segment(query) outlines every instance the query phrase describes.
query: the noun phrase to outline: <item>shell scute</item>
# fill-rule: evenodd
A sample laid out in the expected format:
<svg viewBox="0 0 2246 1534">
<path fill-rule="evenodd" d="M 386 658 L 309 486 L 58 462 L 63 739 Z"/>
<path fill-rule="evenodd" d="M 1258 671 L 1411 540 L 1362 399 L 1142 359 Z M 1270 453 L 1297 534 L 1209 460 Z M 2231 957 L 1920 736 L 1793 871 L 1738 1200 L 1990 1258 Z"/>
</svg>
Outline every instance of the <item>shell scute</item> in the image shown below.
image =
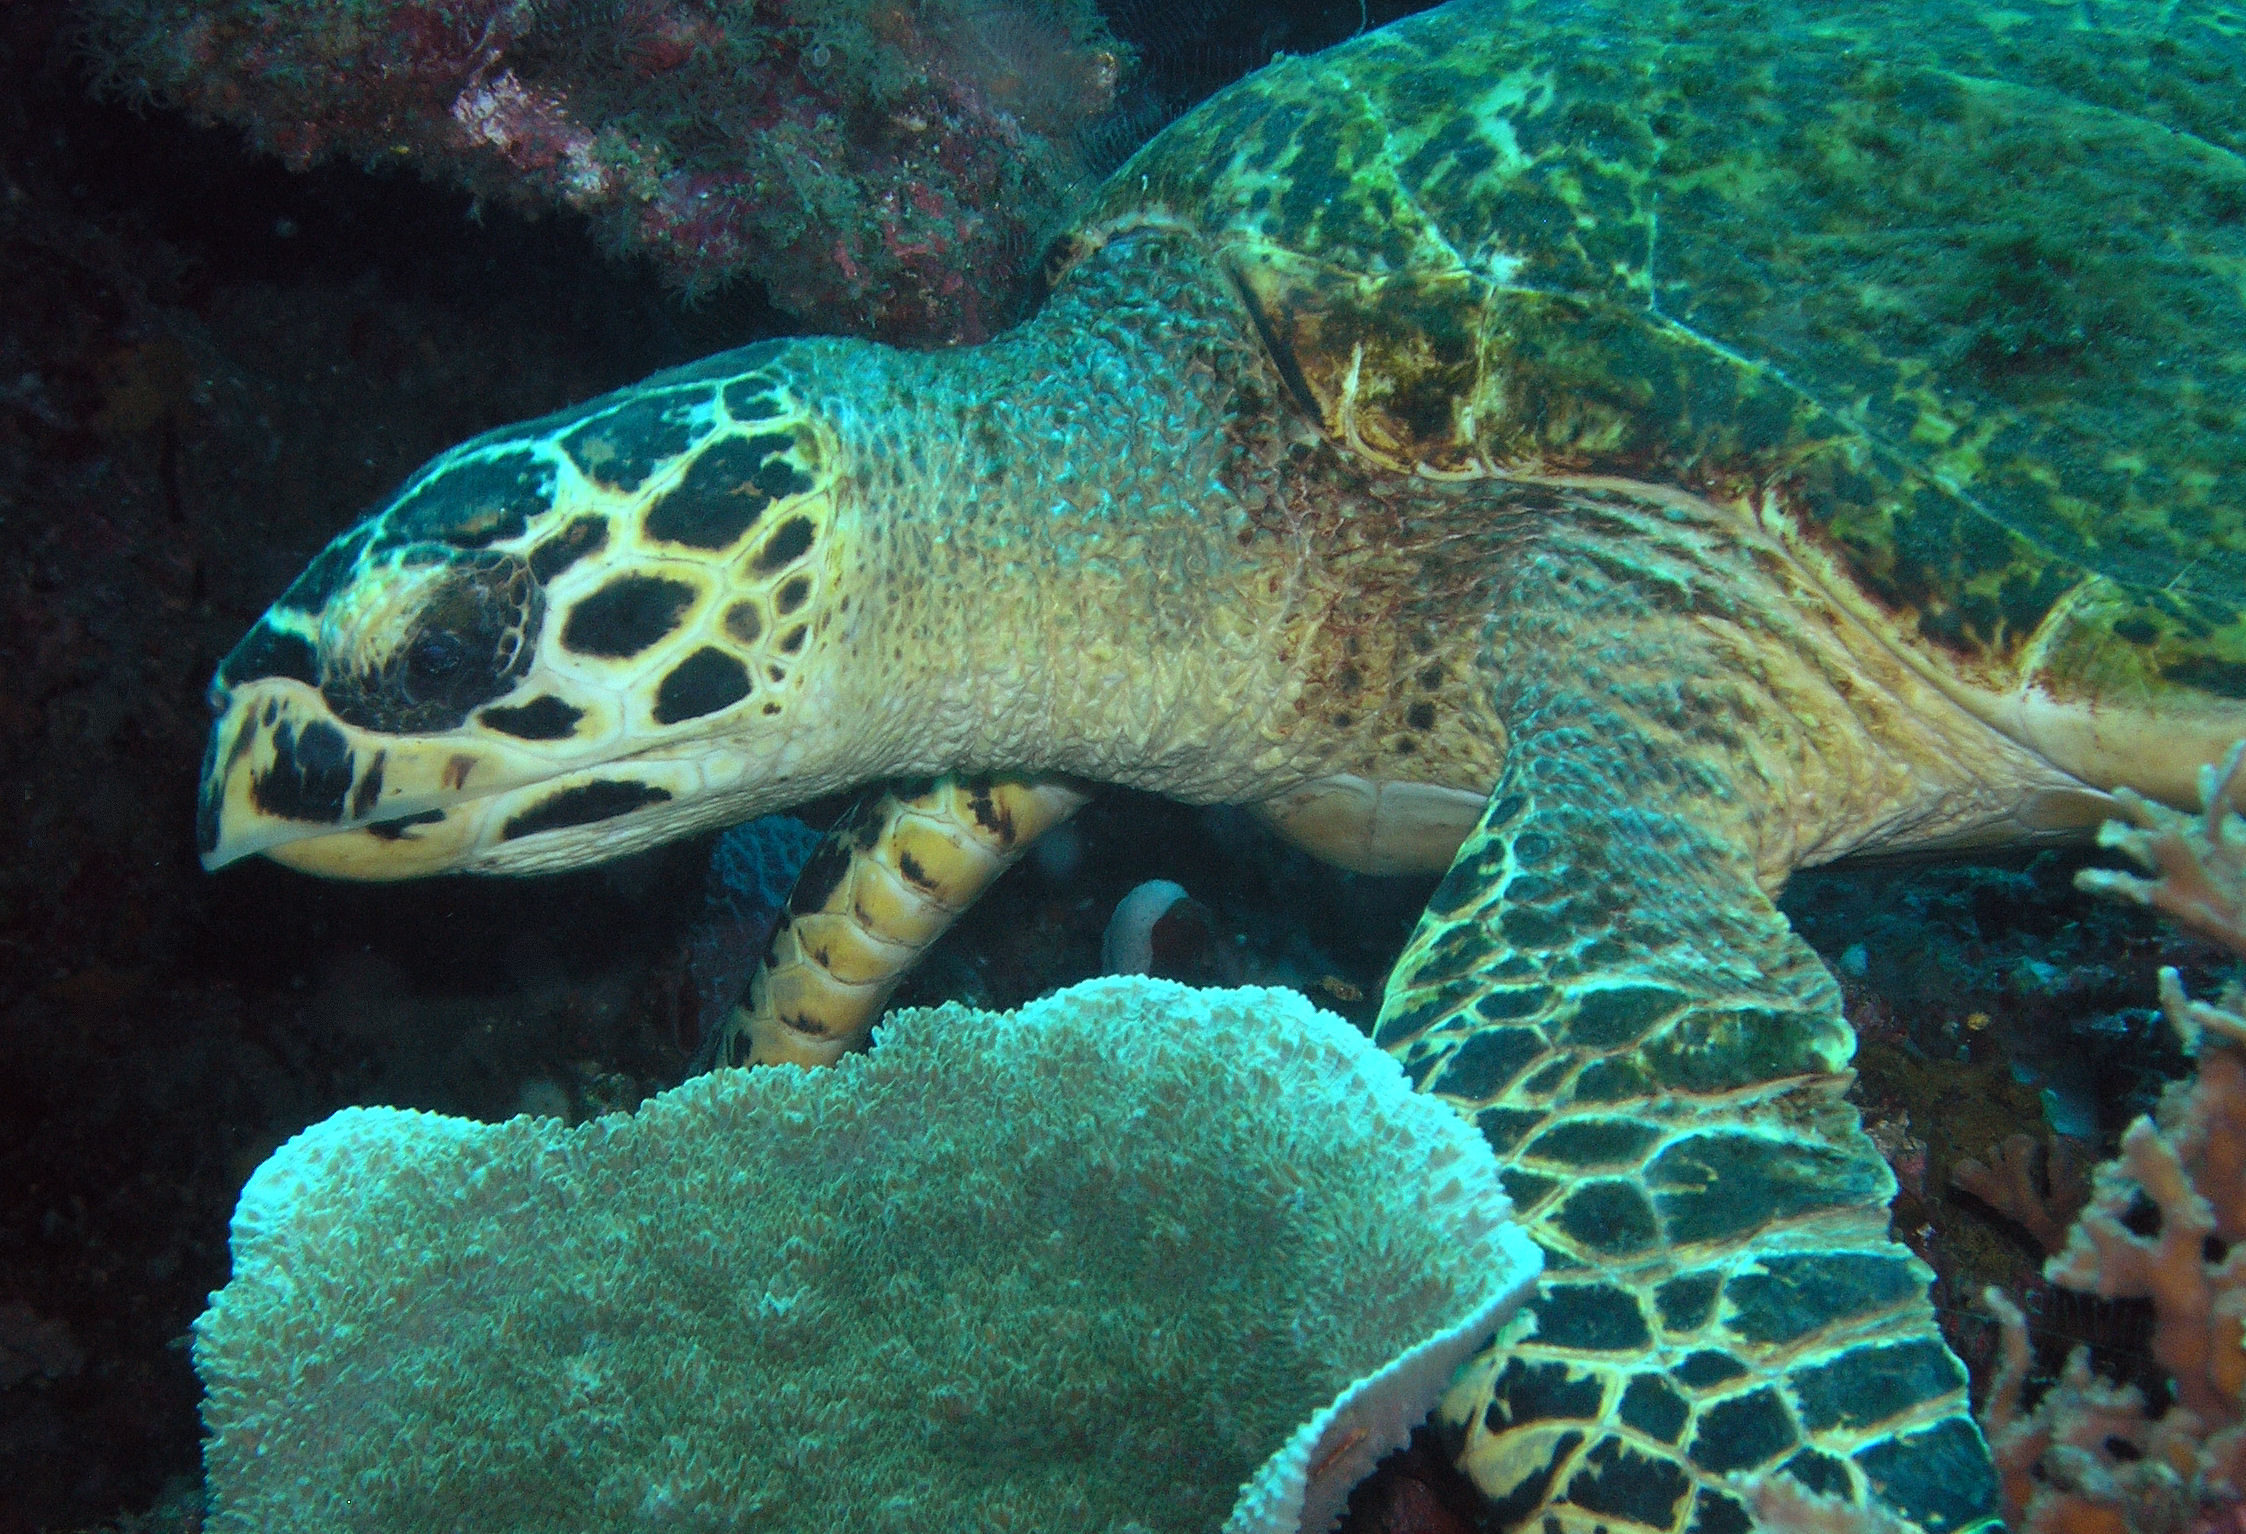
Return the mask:
<svg viewBox="0 0 2246 1534">
<path fill-rule="evenodd" d="M 1487 306 L 1487 286 L 1460 272 L 1416 273 L 1377 281 L 1282 251 L 1234 251 L 1234 274 L 1285 380 L 1328 435 L 1386 463 L 1463 469 L 1482 451 L 1472 412 L 1485 384 L 1481 318 Z"/>
<path fill-rule="evenodd" d="M 1946 0 L 1906 8 L 1840 1 L 1790 9 L 1664 0 L 1487 0 L 1455 4 L 1324 58 L 1276 64 L 1171 127 L 1111 182 L 1090 215 L 1093 225 L 1162 213 L 1192 225 L 1233 273 L 1306 410 L 1337 443 L 1395 471 L 1629 477 L 1745 505 L 1778 503 L 1791 538 L 1878 617 L 1972 686 L 2163 708 L 2246 694 L 2246 55 L 2223 6 L 2094 4 L 2021 13 Z"/>
</svg>

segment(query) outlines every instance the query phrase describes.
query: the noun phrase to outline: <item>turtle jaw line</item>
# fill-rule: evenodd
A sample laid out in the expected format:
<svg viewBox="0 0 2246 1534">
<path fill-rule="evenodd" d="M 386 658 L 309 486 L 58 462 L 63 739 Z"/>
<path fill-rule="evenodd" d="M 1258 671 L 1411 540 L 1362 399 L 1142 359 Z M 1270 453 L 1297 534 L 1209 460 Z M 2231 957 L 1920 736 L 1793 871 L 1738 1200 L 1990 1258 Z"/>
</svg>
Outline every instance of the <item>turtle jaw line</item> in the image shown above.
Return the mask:
<svg viewBox="0 0 2246 1534">
<path fill-rule="evenodd" d="M 444 871 L 458 864 L 436 857 L 438 840 L 469 853 L 476 844 L 433 833 L 492 820 L 492 805 L 518 793 L 540 794 L 559 778 L 595 779 L 630 759 L 565 763 L 521 744 L 460 734 L 388 735 L 339 720 L 316 689 L 291 678 L 265 678 L 231 689 L 213 729 L 199 797 L 198 838 L 202 862 L 212 872 L 260 852 L 284 864 L 349 878 L 390 879 Z M 308 851 L 316 843 L 331 853 L 346 840 L 358 849 L 345 867 L 330 869 L 331 858 Z"/>
<path fill-rule="evenodd" d="M 717 748 L 709 738 L 645 742 L 622 754 L 560 762 L 550 752 L 481 738 L 385 736 L 337 721 L 315 692 L 297 682 L 272 680 L 235 690 L 215 726 L 202 792 L 202 861 L 212 872 L 258 853 L 300 872 L 355 881 L 386 882 L 452 872 L 536 872 L 587 864 L 809 798 L 832 788 L 784 749 L 770 757 Z M 323 753 L 307 763 L 305 741 L 324 742 Z"/>
<path fill-rule="evenodd" d="M 270 859 L 300 872 L 360 882 L 390 882 L 442 873 L 529 875 L 569 870 L 604 862 L 777 808 L 772 793 L 747 795 L 737 786 L 710 783 L 706 758 L 690 752 L 645 751 L 456 799 L 423 824 L 411 817 L 318 831 L 262 849 Z M 778 800 L 797 803 L 804 794 L 782 793 Z"/>
<path fill-rule="evenodd" d="M 225 862 L 256 852 L 298 872 L 356 882 L 393 882 L 451 872 L 494 871 L 492 853 L 536 834 L 510 841 L 507 829 L 542 807 L 578 794 L 578 814 L 630 803 L 646 785 L 606 774 L 631 759 L 560 771 L 550 777 L 467 793 L 416 814 L 382 816 L 333 827 L 304 827 L 300 833 L 229 855 Z M 653 804 L 676 803 L 666 790 L 661 798 L 644 799 Z M 586 829 L 602 830 L 601 821 L 590 821 Z M 579 856 L 571 865 L 595 859 Z"/>
</svg>

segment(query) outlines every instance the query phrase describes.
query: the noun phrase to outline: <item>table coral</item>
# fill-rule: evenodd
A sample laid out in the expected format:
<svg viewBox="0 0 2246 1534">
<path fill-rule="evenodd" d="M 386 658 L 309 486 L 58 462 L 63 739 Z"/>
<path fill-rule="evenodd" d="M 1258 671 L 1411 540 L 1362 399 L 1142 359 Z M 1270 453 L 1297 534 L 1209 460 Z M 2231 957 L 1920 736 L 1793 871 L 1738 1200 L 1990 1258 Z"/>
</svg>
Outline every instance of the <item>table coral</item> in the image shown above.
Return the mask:
<svg viewBox="0 0 2246 1534">
<path fill-rule="evenodd" d="M 84 41 L 110 91 L 182 107 L 198 120 L 230 123 L 298 169 L 332 156 L 413 167 L 497 202 L 583 212 L 610 249 L 649 256 L 690 296 L 747 274 L 764 281 L 775 301 L 816 327 L 913 342 L 978 341 L 1004 326 L 1037 246 L 1065 216 L 1088 170 L 1078 146 L 1111 112 L 1127 57 L 1090 1 L 842 0 L 605 0 L 601 4 L 503 0 L 84 0 Z"/>
<path fill-rule="evenodd" d="M 826 1071 L 720 1071 L 576 1130 L 525 1117 L 500 1126 L 390 1109 L 349 1109 L 298 1136 L 252 1176 L 233 1221 L 233 1277 L 197 1326 L 214 1531 L 618 1528 L 1213 1530 L 1258 1534 L 1329 1527 L 1350 1486 L 1419 1422 L 1458 1365 L 1526 1296 L 1540 1260 L 1510 1211 L 1487 1143 L 1345 1023 L 1284 990 L 1211 992 L 1138 977 L 1094 980 L 1005 1016 L 953 1006 L 892 1015 L 872 1051 Z"/>
</svg>

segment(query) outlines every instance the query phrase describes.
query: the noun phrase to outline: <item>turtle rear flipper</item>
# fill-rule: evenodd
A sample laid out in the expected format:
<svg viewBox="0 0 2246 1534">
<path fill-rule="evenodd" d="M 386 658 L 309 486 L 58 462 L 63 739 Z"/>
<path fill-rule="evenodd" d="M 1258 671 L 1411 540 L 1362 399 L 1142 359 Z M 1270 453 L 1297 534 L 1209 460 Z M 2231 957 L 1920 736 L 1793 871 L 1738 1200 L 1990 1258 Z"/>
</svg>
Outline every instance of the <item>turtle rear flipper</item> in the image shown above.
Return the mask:
<svg viewBox="0 0 2246 1534">
<path fill-rule="evenodd" d="M 892 990 L 930 945 L 1034 842 L 1089 801 L 1087 786 L 1057 777 L 954 774 L 891 784 L 862 800 L 831 827 L 802 870 L 742 1003 L 734 1008 L 699 1066 L 763 1064 L 828 1065 L 866 1042 Z"/>
<path fill-rule="evenodd" d="M 1494 624 L 1491 667 L 1512 750 L 1486 811 L 1435 894 L 1392 978 L 1377 1035 L 1416 1080 L 1474 1118 L 1498 1153 L 1518 1212 L 1548 1256 L 1537 1300 L 1454 1385 L 1444 1414 L 1503 1528 L 1742 1531 L 1750 1525 L 1737 1476 L 1785 1472 L 1810 1489 L 1942 1534 L 1994 1524 L 1998 1488 L 1967 1401 L 1967 1375 L 1938 1334 L 1924 1264 L 1886 1236 L 1894 1178 L 1844 1097 L 1853 1045 L 1835 982 L 1771 902 L 1747 838 L 1781 784 L 1693 738 L 1722 716 L 1705 689 L 1705 625 L 1676 623 L 1618 586 L 1620 613 L 1585 606 L 1555 635 L 1548 600 Z M 1758 765 L 1789 760 L 1783 738 Z"/>
</svg>

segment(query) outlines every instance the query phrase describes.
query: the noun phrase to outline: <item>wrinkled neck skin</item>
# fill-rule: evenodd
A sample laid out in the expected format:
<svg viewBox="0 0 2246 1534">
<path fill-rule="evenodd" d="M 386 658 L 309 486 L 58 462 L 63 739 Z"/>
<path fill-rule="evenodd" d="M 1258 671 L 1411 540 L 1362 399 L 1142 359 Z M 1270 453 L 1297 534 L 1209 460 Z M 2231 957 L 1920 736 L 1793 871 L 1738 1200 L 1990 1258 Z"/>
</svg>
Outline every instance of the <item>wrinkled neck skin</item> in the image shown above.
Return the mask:
<svg viewBox="0 0 2246 1534">
<path fill-rule="evenodd" d="M 1166 259 L 1095 254 L 1029 322 L 975 350 L 923 353 L 838 345 L 810 369 L 815 407 L 840 439 L 846 470 L 837 514 L 847 611 L 838 613 L 825 641 L 832 649 L 833 715 L 869 722 L 860 760 L 879 765 L 873 777 L 984 770 L 1070 774 L 1202 802 L 1258 797 L 1291 774 L 1282 721 L 1302 683 L 1283 640 L 1306 573 L 1305 535 L 1255 525 L 1240 494 L 1259 446 L 1241 433 L 1272 435 L 1268 370 L 1234 298 L 1207 262 L 1174 248 Z"/>
<path fill-rule="evenodd" d="M 1694 813 L 1721 826 L 1772 889 L 1794 868 L 1858 852 L 1998 843 L 2072 833 L 2090 815 L 2061 803 L 2064 824 L 2047 823 L 2045 805 L 2080 798 L 2080 785 L 1954 705 L 1826 597 L 1744 506 L 1714 505 L 1667 487 L 1533 477 L 1459 485 L 1351 470 L 1293 406 L 1226 277 L 1182 235 L 1149 236 L 1088 258 L 1035 318 L 976 350 L 913 354 L 841 342 L 807 346 L 809 388 L 847 463 L 838 510 L 841 609 L 823 641 L 832 657 L 825 729 L 847 720 L 853 781 L 955 771 L 1065 774 L 1202 803 L 1267 801 L 1334 782 L 1415 784 L 1470 797 L 1461 836 L 1500 772 L 1510 733 L 1573 690 L 1672 764 L 1701 763 L 1723 783 Z"/>
</svg>

